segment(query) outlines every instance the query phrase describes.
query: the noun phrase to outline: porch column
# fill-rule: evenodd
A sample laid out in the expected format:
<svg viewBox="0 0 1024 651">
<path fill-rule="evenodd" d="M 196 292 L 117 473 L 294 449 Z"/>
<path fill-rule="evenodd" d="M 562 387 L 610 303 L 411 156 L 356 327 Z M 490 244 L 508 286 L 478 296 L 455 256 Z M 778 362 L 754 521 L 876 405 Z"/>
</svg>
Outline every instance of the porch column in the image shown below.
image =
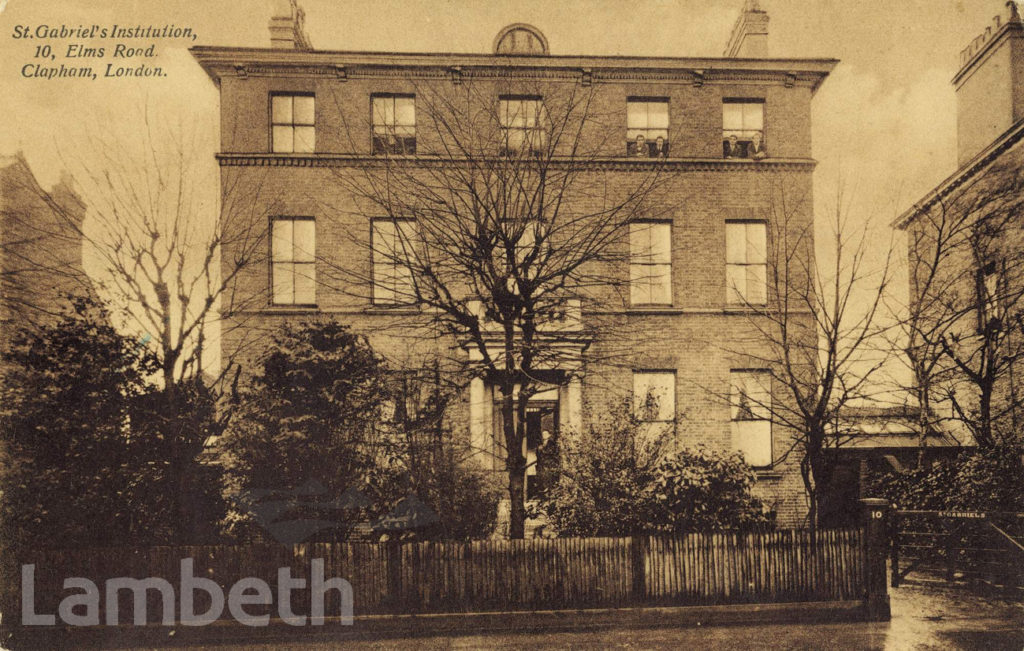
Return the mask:
<svg viewBox="0 0 1024 651">
<path fill-rule="evenodd" d="M 578 433 L 582 430 L 582 382 L 579 376 L 573 375 L 568 382 L 566 394 L 566 400 L 567 426 Z"/>
<path fill-rule="evenodd" d="M 485 385 L 483 378 L 472 378 L 470 385 L 470 421 L 469 425 L 470 433 L 470 443 L 472 447 L 472 458 L 482 466 L 487 467 L 490 461 L 487 457 L 487 453 L 490 449 L 487 440 L 488 433 L 486 425 L 487 403 Z"/>
</svg>

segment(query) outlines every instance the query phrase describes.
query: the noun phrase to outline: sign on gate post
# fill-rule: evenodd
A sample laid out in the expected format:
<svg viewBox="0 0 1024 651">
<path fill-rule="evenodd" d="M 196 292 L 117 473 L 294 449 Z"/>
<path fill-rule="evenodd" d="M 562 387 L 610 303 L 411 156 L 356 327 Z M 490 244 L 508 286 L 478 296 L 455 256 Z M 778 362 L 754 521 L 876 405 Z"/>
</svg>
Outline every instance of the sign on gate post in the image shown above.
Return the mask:
<svg viewBox="0 0 1024 651">
<path fill-rule="evenodd" d="M 888 520 L 890 516 L 888 500 L 868 498 L 862 499 L 865 537 L 865 609 L 868 619 L 878 621 L 888 621 L 891 615 L 886 572 Z"/>
</svg>

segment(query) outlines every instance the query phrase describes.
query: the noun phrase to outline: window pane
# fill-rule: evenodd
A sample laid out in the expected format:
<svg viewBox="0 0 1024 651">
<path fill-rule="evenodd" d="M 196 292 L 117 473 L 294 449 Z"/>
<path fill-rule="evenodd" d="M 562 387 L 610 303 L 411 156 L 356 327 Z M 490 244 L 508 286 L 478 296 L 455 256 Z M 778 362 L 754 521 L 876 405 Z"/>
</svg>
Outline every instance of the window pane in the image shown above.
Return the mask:
<svg viewBox="0 0 1024 651">
<path fill-rule="evenodd" d="M 749 263 L 762 263 L 766 262 L 766 225 L 763 223 L 748 223 L 746 226 L 746 240 L 745 261 Z"/>
<path fill-rule="evenodd" d="M 314 151 L 315 132 L 313 127 L 295 127 L 294 132 L 294 152 L 310 152 Z"/>
<path fill-rule="evenodd" d="M 723 103 L 723 129 L 727 131 L 743 129 L 743 104 L 731 103 Z"/>
<path fill-rule="evenodd" d="M 276 219 L 271 222 L 273 227 L 272 240 L 272 259 L 276 261 L 291 261 L 293 253 L 293 227 L 294 221 L 287 219 Z"/>
<path fill-rule="evenodd" d="M 665 304 L 671 304 L 671 265 L 652 265 L 647 267 L 650 275 L 650 303 Z"/>
<path fill-rule="evenodd" d="M 387 124 L 387 120 L 386 119 L 388 108 L 391 104 L 391 98 L 379 97 L 372 97 L 372 123 L 376 126 L 383 126 Z"/>
<path fill-rule="evenodd" d="M 627 102 L 627 128 L 644 129 L 648 126 L 646 103 L 640 102 Z"/>
<path fill-rule="evenodd" d="M 630 266 L 630 300 L 631 304 L 640 305 L 651 303 L 651 291 L 648 271 L 650 266 L 634 264 Z"/>
<path fill-rule="evenodd" d="M 748 130 L 763 130 L 763 103 L 748 103 L 736 105 L 743 107 L 743 129 Z"/>
<path fill-rule="evenodd" d="M 293 134 L 293 127 L 289 126 L 274 126 L 272 135 L 273 145 L 273 151 L 276 153 L 289 153 L 294 151 Z"/>
<path fill-rule="evenodd" d="M 395 106 L 396 124 L 400 125 L 411 126 L 415 124 L 415 106 L 413 98 L 395 98 Z"/>
<path fill-rule="evenodd" d="M 315 293 L 315 264 L 295 264 L 295 270 L 294 293 L 294 302 L 298 304 L 313 304 L 316 302 Z"/>
<path fill-rule="evenodd" d="M 743 455 L 744 459 L 750 466 L 763 467 L 771 465 L 772 461 L 771 438 L 771 422 L 764 420 L 756 421 L 732 421 L 732 435 L 733 449 Z"/>
<path fill-rule="evenodd" d="M 511 124 L 510 107 L 511 102 L 508 100 L 499 100 L 499 120 L 501 125 L 506 127 Z"/>
<path fill-rule="evenodd" d="M 635 413 L 640 420 L 655 421 L 668 421 L 673 419 L 675 414 L 675 374 L 660 372 L 633 372 L 634 405 Z"/>
<path fill-rule="evenodd" d="M 310 96 L 296 96 L 293 98 L 294 104 L 293 122 L 296 124 L 307 125 L 315 125 L 314 97 Z"/>
<path fill-rule="evenodd" d="M 745 303 L 746 291 L 746 275 L 745 271 L 746 267 L 742 265 L 727 265 L 727 303 L 734 305 L 742 305 Z"/>
<path fill-rule="evenodd" d="M 648 128 L 655 128 L 666 129 L 669 125 L 668 102 L 647 102 L 648 112 Z"/>
<path fill-rule="evenodd" d="M 272 104 L 272 122 L 276 124 L 290 124 L 293 122 L 292 103 L 292 96 L 284 96 L 276 95 L 271 98 Z"/>
<path fill-rule="evenodd" d="M 746 224 L 734 222 L 726 222 L 726 263 L 743 263 L 747 261 L 746 254 L 747 249 L 746 240 Z"/>
<path fill-rule="evenodd" d="M 413 280 L 412 274 L 410 269 L 404 266 L 400 266 L 395 269 L 395 285 L 396 295 L 395 300 L 404 303 L 412 303 L 415 299 Z"/>
<path fill-rule="evenodd" d="M 746 268 L 746 294 L 747 302 L 754 305 L 762 305 L 766 303 L 766 269 L 765 265 L 748 265 Z"/>
<path fill-rule="evenodd" d="M 315 242 L 315 222 L 312 220 L 294 220 L 294 252 L 293 259 L 302 262 L 311 262 L 315 260 L 316 247 Z"/>
<path fill-rule="evenodd" d="M 278 262 L 272 264 L 272 284 L 273 302 L 280 304 L 289 304 L 294 303 L 294 276 L 292 263 Z"/>
<path fill-rule="evenodd" d="M 671 262 L 671 226 L 667 223 L 657 223 L 655 224 L 650 224 L 650 262 L 667 264 Z"/>
<path fill-rule="evenodd" d="M 630 251 L 632 259 L 636 262 L 641 263 L 647 263 L 652 262 L 651 257 L 651 224 L 642 222 L 630 223 Z"/>
</svg>

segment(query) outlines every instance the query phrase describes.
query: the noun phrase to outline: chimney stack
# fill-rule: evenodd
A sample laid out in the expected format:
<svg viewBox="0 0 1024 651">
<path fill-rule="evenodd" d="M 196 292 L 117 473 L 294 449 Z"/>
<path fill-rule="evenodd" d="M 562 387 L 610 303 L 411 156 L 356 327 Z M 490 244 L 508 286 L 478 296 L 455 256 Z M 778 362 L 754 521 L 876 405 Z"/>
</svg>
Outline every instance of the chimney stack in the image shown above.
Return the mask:
<svg viewBox="0 0 1024 651">
<path fill-rule="evenodd" d="M 1009 1 L 1001 15 L 995 16 L 991 24 L 960 53 L 960 69 L 952 81 L 956 89 L 958 114 L 958 164 L 963 165 L 998 139 L 1024 117 L 1024 28 L 1016 3 Z"/>
<path fill-rule="evenodd" d="M 743 9 L 735 24 L 728 44 L 724 53 L 724 57 L 735 58 L 768 58 L 768 14 L 760 8 L 758 0 L 746 0 Z"/>
<path fill-rule="evenodd" d="M 302 8 L 298 6 L 297 0 L 274 0 L 273 13 L 269 23 L 271 47 L 277 49 L 288 49 L 309 50 L 313 49 L 304 29 L 305 14 Z"/>
</svg>

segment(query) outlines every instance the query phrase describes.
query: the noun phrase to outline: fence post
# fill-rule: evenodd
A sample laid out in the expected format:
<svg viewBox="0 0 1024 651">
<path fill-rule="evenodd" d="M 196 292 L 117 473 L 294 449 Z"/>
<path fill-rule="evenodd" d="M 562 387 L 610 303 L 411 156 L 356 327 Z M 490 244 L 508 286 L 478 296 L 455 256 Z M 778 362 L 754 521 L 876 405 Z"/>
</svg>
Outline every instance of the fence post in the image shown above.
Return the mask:
<svg viewBox="0 0 1024 651">
<path fill-rule="evenodd" d="M 631 537 L 631 554 L 632 576 L 633 580 L 632 589 L 632 594 L 634 603 L 643 602 L 646 596 L 645 591 L 646 578 L 645 575 L 645 560 L 647 544 L 647 540 L 646 536 L 639 536 L 635 535 Z"/>
<path fill-rule="evenodd" d="M 868 619 L 874 621 L 888 621 L 891 615 L 886 572 L 887 548 L 887 525 L 889 514 L 889 505 L 887 500 L 871 498 L 860 499 L 863 506 L 865 541 L 865 588 L 865 609 Z"/>
<path fill-rule="evenodd" d="M 890 554 L 891 587 L 896 588 L 900 585 L 899 563 L 900 531 L 900 517 L 897 511 L 893 510 L 890 514 L 889 536 L 891 549 Z"/>
</svg>

